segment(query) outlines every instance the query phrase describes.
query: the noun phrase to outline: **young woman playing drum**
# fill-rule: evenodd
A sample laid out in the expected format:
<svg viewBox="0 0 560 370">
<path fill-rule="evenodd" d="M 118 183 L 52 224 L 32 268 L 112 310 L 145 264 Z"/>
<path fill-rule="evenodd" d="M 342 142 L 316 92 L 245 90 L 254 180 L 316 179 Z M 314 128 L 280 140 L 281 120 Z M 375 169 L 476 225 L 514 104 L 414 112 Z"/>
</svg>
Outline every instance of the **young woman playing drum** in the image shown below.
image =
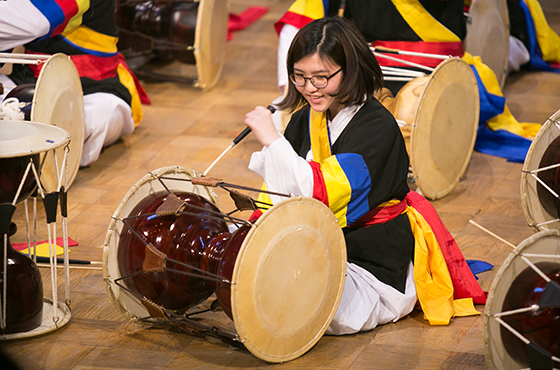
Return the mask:
<svg viewBox="0 0 560 370">
<path fill-rule="evenodd" d="M 335 214 L 345 234 L 348 262 L 345 289 L 337 312 L 327 332 L 333 334 L 345 334 L 372 329 L 378 325 L 398 320 L 412 311 L 418 298 L 427 317 L 434 324 L 447 324 L 453 315 L 476 313 L 473 306 L 463 311 L 453 299 L 452 268 L 448 271 L 428 264 L 427 252 L 439 254 L 441 263 L 444 257 L 438 245 L 448 245 L 450 236 L 437 217 L 432 231 L 423 218 L 410 205 L 419 202 L 433 216 L 435 212 L 424 198 L 408 189 L 407 180 L 409 161 L 402 135 L 394 118 L 373 96 L 382 86 L 382 72 L 366 41 L 351 23 L 339 17 L 317 19 L 299 31 L 289 49 L 287 62 L 290 79 L 287 94 L 279 105 L 281 109 L 296 110 L 283 136 L 275 130 L 269 109 L 260 106 L 246 115 L 245 123 L 251 128 L 264 148 L 252 156 L 249 168 L 264 178 L 267 189 L 277 192 L 290 193 L 315 198 L 325 203 Z M 460 273 L 470 287 L 470 292 L 455 294 L 455 298 L 477 297 L 482 302 L 484 295 L 468 268 Z M 460 251 L 456 248 L 454 257 L 465 262 Z M 433 238 L 446 233 L 447 240 Z M 270 196 L 272 203 L 279 201 L 278 197 Z"/>
</svg>

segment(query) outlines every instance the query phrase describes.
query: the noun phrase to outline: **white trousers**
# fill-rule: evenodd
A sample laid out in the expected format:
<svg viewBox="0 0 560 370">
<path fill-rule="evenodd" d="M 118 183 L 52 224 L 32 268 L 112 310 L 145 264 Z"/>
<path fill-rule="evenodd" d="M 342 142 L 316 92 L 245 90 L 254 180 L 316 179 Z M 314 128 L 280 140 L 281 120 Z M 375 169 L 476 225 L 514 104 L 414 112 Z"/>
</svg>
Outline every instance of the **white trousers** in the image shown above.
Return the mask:
<svg viewBox="0 0 560 370">
<path fill-rule="evenodd" d="M 413 265 L 410 261 L 404 294 L 392 287 L 380 281 L 368 271 L 353 263 L 347 263 L 347 272 L 344 289 L 340 303 L 333 319 L 325 334 L 337 335 L 350 334 L 370 330 L 380 325 L 396 321 L 412 312 L 416 303 L 417 299 L 413 275 Z"/>
</svg>

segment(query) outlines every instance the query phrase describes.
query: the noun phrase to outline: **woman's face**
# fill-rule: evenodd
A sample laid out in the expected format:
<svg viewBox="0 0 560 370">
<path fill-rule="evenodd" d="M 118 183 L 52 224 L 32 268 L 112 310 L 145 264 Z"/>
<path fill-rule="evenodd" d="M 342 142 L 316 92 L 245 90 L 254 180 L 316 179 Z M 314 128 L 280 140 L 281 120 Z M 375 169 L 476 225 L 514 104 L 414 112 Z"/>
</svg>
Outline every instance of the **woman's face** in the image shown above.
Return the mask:
<svg viewBox="0 0 560 370">
<path fill-rule="evenodd" d="M 329 111 L 331 119 L 335 117 L 342 108 L 338 101 L 338 98 L 332 95 L 337 92 L 343 77 L 343 71 L 340 71 L 341 67 L 329 61 L 322 60 L 317 53 L 294 63 L 294 75 L 298 75 L 309 78 L 313 76 L 318 76 L 329 77 L 338 71 L 335 75 L 328 79 L 328 85 L 323 88 L 318 88 L 313 85 L 309 79 L 305 79 L 304 86 L 299 87 L 295 86 L 296 88 L 310 104 L 311 108 L 318 112 L 322 112 Z"/>
</svg>

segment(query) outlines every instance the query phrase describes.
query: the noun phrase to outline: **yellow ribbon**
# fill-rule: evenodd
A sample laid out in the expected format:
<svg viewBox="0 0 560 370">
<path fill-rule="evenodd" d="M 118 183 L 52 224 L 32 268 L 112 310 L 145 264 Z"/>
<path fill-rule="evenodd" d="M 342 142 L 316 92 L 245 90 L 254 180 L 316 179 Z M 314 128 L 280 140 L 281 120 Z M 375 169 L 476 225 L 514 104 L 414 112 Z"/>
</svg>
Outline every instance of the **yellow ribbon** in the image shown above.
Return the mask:
<svg viewBox="0 0 560 370">
<path fill-rule="evenodd" d="M 560 37 L 551 29 L 546 20 L 541 7 L 537 0 L 524 0 L 529 9 L 534 22 L 537 39 L 542 55 L 542 59 L 547 62 L 560 62 Z"/>
<path fill-rule="evenodd" d="M 418 0 L 392 0 L 392 2 L 406 22 L 412 29 L 423 41 L 430 42 L 461 42 L 460 38 L 434 18 L 430 13 L 425 10 Z"/>
<path fill-rule="evenodd" d="M 331 152 L 328 129 L 327 126 L 326 112 L 317 112 L 310 108 L 310 129 L 309 127 L 310 135 L 311 147 L 314 161 L 320 163 L 322 162 L 331 156 Z"/>
</svg>

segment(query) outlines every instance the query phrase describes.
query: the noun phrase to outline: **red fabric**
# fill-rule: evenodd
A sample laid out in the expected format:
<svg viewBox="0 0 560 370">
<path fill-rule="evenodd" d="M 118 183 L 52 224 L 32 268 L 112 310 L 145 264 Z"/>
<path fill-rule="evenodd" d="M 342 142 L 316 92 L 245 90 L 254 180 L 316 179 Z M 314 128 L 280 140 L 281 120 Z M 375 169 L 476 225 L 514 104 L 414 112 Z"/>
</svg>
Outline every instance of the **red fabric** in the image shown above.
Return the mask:
<svg viewBox="0 0 560 370">
<path fill-rule="evenodd" d="M 431 204 L 422 196 L 411 190 L 407 195 L 406 200 L 408 205 L 414 208 L 421 214 L 431 227 L 433 232 L 437 239 L 447 264 L 454 288 L 454 299 L 469 298 L 473 298 L 474 304 L 486 304 L 487 294 L 482 290 L 453 237 L 440 219 L 436 211 Z"/>
<path fill-rule="evenodd" d="M 327 191 L 323 175 L 321 171 L 320 164 L 316 162 L 312 161 L 307 163 L 311 164 L 310 165 L 313 173 L 313 198 L 318 200 L 323 203 L 327 206 L 329 206 L 328 192 Z"/>
<path fill-rule="evenodd" d="M 351 225 L 349 226 L 353 228 L 362 227 L 366 227 L 374 224 L 383 223 L 387 222 L 393 219 L 405 211 L 407 206 L 406 202 L 402 201 L 397 204 L 391 206 L 383 207 L 377 207 L 372 210 Z"/>
<path fill-rule="evenodd" d="M 25 249 L 28 248 L 28 243 L 24 242 L 26 243 L 11 243 L 12 246 L 15 250 L 20 251 Z M 68 237 L 68 246 L 77 246 L 79 242 L 77 242 L 72 239 Z M 64 238 L 60 237 L 56 239 L 56 244 L 60 246 L 63 246 L 63 239 Z M 45 240 L 46 241 L 39 241 L 35 244 L 37 245 L 49 242 Z M 31 248 L 33 248 L 33 243 L 31 243 Z"/>
<path fill-rule="evenodd" d="M 274 24 L 275 29 L 278 35 L 279 35 L 281 31 L 284 24 L 288 24 L 292 25 L 298 29 L 300 29 L 306 25 L 314 20 L 313 18 L 307 17 L 303 15 L 291 12 L 287 12 L 281 19 Z"/>
<path fill-rule="evenodd" d="M 262 210 L 258 209 L 256 210 L 255 210 L 249 218 L 248 221 L 251 222 L 255 221 L 256 220 L 263 215 L 263 214 Z"/>
<path fill-rule="evenodd" d="M 150 105 L 151 102 L 147 94 L 140 84 L 137 78 L 128 67 L 124 58 L 120 52 L 115 55 L 110 57 L 101 57 L 88 54 L 72 55 L 70 57 L 74 63 L 80 77 L 86 77 L 95 80 L 101 80 L 107 78 L 111 78 L 117 76 L 117 69 L 119 65 L 123 65 L 129 72 L 133 78 L 142 104 Z M 35 77 L 38 77 L 43 65 L 39 64 L 40 65 L 29 65 L 30 69 L 34 72 Z M 31 54 L 35 54 L 31 51 L 26 51 Z"/>
<path fill-rule="evenodd" d="M 416 52 L 432 54 L 447 55 L 462 57 L 464 54 L 463 46 L 461 42 L 427 42 L 419 41 L 415 42 L 409 41 L 376 41 L 371 44 L 374 47 L 382 47 L 404 51 Z M 387 55 L 429 67 L 436 67 L 443 61 L 441 59 L 404 55 L 392 54 L 388 53 Z M 409 65 L 381 57 L 376 57 L 381 66 L 404 67 L 410 68 Z"/>
<path fill-rule="evenodd" d="M 76 0 L 56 0 L 56 2 L 59 6 L 64 14 L 65 18 L 64 22 L 62 23 L 53 30 L 51 37 L 59 34 L 63 32 L 67 26 L 69 21 L 78 13 L 79 9 Z"/>
<path fill-rule="evenodd" d="M 244 29 L 250 25 L 258 19 L 268 11 L 269 7 L 263 7 L 255 6 L 253 7 L 249 7 L 244 11 L 238 15 L 230 13 L 228 23 L 228 31 L 227 40 L 231 40 L 232 36 L 231 32 Z"/>
</svg>

